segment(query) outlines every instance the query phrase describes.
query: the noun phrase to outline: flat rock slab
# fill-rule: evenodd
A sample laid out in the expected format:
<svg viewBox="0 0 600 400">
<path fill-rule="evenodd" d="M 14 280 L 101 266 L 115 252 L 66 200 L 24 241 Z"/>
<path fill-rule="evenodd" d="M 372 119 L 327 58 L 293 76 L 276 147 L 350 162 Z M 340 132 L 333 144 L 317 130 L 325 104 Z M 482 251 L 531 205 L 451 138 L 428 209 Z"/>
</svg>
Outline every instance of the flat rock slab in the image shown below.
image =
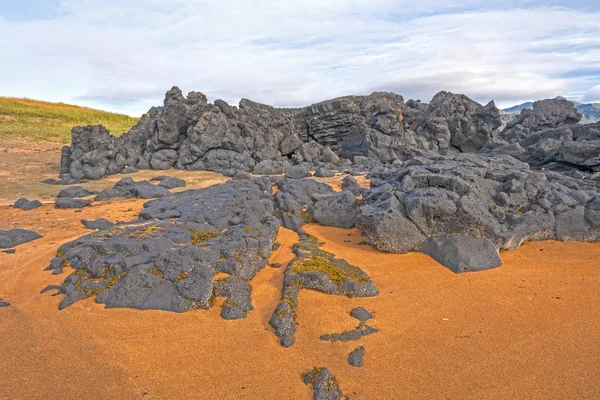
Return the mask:
<svg viewBox="0 0 600 400">
<path fill-rule="evenodd" d="M 352 310 L 351 310 L 350 314 L 352 317 L 357 319 L 362 322 L 366 322 L 368 320 L 373 318 L 373 315 L 367 310 L 363 307 L 357 307 Z"/>
<path fill-rule="evenodd" d="M 498 267 L 502 264 L 498 250 L 490 240 L 465 236 L 442 236 L 444 237 L 429 238 L 424 242 L 419 251 L 431 257 L 444 266 L 457 273 L 487 270 Z"/>
<path fill-rule="evenodd" d="M 35 232 L 29 230 L 17 229 L 10 230 L 0 230 L 0 249 L 6 249 L 14 247 L 43 237 L 43 236 Z"/>
<path fill-rule="evenodd" d="M 88 196 L 97 194 L 99 192 L 90 191 L 85 188 L 81 186 L 72 186 L 61 190 L 56 197 L 60 198 L 64 197 L 71 198 L 80 198 Z"/>
<path fill-rule="evenodd" d="M 101 219 L 94 220 L 90 220 L 82 219 L 81 222 L 85 228 L 95 230 L 105 230 L 109 229 L 115 225 L 116 224 L 112 222 L 103 218 L 99 218 Z"/>
<path fill-rule="evenodd" d="M 164 176 L 159 176 L 152 179 L 150 180 L 152 181 L 156 181 L 160 183 L 158 185 L 165 188 L 170 189 L 181 187 L 185 187 L 187 185 L 186 184 L 185 180 L 179 178 L 167 176 L 163 175 Z"/>
</svg>

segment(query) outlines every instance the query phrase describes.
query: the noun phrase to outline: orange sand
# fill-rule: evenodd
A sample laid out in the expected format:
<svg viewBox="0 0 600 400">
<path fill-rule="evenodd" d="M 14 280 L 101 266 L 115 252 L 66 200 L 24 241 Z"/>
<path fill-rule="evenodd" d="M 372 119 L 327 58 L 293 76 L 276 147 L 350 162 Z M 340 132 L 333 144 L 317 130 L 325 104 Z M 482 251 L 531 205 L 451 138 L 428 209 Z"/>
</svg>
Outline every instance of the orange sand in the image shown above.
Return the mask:
<svg viewBox="0 0 600 400">
<path fill-rule="evenodd" d="M 58 312 L 61 296 L 39 295 L 40 290 L 49 284 L 60 284 L 66 276 L 43 271 L 61 244 L 87 233 L 78 220 L 104 217 L 113 221 L 134 219 L 145 201 L 137 200 L 119 200 L 98 204 L 80 211 L 55 209 L 51 204 L 30 212 L 0 206 L 0 230 L 15 227 L 35 229 L 46 237 L 18 247 L 15 255 L 0 254 L 0 296 L 12 302 L 12 307 L 0 309 L 0 399 L 310 399 L 312 391 L 300 381 L 300 373 L 314 366 L 327 366 L 338 378 L 341 388 L 353 399 L 449 398 L 453 399 L 510 398 L 545 399 L 600 398 L 600 244 L 542 242 L 528 243 L 516 251 L 502 253 L 503 266 L 493 271 L 456 275 L 422 254 L 386 255 L 358 243 L 364 240 L 359 231 L 310 226 L 305 229 L 325 243 L 323 248 L 364 269 L 373 279 L 382 293 L 375 298 L 363 299 L 332 296 L 306 290 L 301 292 L 295 345 L 289 349 L 283 349 L 267 323 L 279 299 L 285 264 L 292 259 L 291 246 L 298 236 L 282 228 L 277 240 L 284 245 L 272 255 L 270 262 L 283 264 L 279 269 L 265 267 L 252 282 L 254 309 L 245 320 L 222 321 L 219 307 L 180 314 L 155 311 L 105 309 L 90 298 Z M 376 314 L 372 324 L 381 331 L 356 342 L 331 343 L 318 340 L 319 335 L 351 329 L 357 324 L 347 313 L 355 306 L 364 306 Z M 358 345 L 366 346 L 365 367 L 351 368 L 346 361 L 347 354 Z"/>
</svg>

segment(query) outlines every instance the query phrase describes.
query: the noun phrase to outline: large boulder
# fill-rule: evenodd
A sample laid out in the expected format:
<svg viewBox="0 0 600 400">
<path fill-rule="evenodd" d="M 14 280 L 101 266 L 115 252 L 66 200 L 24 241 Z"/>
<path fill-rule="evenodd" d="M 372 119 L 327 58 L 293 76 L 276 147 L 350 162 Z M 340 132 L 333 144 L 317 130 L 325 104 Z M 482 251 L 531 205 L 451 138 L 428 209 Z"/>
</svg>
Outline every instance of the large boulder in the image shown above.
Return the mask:
<svg viewBox="0 0 600 400">
<path fill-rule="evenodd" d="M 466 236 L 448 236 L 429 238 L 420 246 L 419 251 L 428 255 L 451 270 L 456 273 L 480 271 L 498 267 L 502 264 L 498 250 L 489 240 Z"/>
<path fill-rule="evenodd" d="M 43 204 L 38 200 L 29 200 L 25 198 L 20 198 L 13 204 L 13 208 L 21 209 L 22 210 L 29 211 L 37 208 L 42 207 Z"/>
<path fill-rule="evenodd" d="M 343 192 L 326 197 L 312 203 L 306 208 L 310 219 L 322 225 L 344 228 L 350 228 L 354 227 L 356 217 L 358 210 L 358 202 L 354 194 L 348 190 Z"/>
</svg>

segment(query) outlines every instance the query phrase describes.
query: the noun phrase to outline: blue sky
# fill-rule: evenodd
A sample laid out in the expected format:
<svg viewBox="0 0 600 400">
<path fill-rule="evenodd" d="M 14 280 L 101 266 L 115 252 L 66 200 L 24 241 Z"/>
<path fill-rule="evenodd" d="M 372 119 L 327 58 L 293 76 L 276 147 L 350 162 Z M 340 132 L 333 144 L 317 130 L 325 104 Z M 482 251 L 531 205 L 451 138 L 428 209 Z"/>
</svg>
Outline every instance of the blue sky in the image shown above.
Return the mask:
<svg viewBox="0 0 600 400">
<path fill-rule="evenodd" d="M 221 98 L 235 105 L 243 97 L 278 106 L 300 106 L 346 94 L 366 94 L 376 91 L 391 91 L 427 102 L 440 90 L 463 93 L 482 103 L 494 99 L 501 108 L 526 101 L 562 95 L 574 100 L 600 103 L 600 8 L 595 0 L 527 0 L 502 2 L 483 0 L 286 0 L 0 0 L 0 49 L 4 59 L 0 66 L 0 95 L 68 102 L 138 115 L 161 102 L 165 91 L 175 84 L 185 91 L 202 90 L 211 100 Z"/>
</svg>

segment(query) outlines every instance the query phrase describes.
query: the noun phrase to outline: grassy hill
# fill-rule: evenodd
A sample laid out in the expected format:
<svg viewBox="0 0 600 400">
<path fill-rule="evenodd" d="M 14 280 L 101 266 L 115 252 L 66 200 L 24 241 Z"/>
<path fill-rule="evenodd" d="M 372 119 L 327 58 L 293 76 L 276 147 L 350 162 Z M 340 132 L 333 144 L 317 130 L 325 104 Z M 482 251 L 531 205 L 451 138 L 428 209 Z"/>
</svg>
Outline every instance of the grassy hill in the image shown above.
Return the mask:
<svg viewBox="0 0 600 400">
<path fill-rule="evenodd" d="M 118 136 L 127 131 L 140 120 L 124 115 L 61 103 L 53 103 L 27 99 L 0 97 L 0 139 L 21 139 L 33 141 L 43 141 L 59 143 L 70 143 L 71 137 L 70 133 L 72 127 L 80 125 L 93 125 L 102 124 L 113 134 Z"/>
</svg>

